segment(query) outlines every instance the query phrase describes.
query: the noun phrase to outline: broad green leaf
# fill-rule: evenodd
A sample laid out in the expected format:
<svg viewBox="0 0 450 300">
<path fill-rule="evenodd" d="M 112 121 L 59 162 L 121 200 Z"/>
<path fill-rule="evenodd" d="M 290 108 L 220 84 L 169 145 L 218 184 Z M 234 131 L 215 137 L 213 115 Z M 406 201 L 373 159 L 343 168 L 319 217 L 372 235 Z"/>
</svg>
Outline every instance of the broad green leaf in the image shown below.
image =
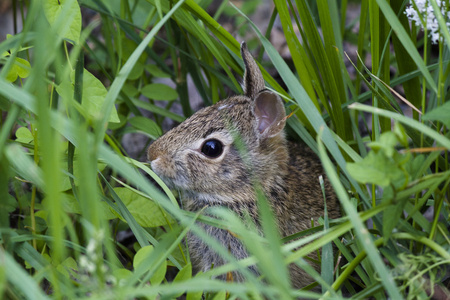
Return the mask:
<svg viewBox="0 0 450 300">
<path fill-rule="evenodd" d="M 21 127 L 19 128 L 18 128 L 15 134 L 16 136 L 16 141 L 21 143 L 28 144 L 34 141 L 34 138 L 29 129 L 25 127 Z"/>
<path fill-rule="evenodd" d="M 5 194 L 8 196 L 3 199 L 1 199 L 0 204 L 0 210 L 5 211 L 8 213 L 15 211 L 18 206 L 18 203 L 16 199 L 10 195 L 9 194 Z"/>
<path fill-rule="evenodd" d="M 203 291 L 197 291 L 193 292 L 188 292 L 186 296 L 186 299 L 189 300 L 200 300 L 202 299 Z"/>
<path fill-rule="evenodd" d="M 179 271 L 174 280 L 174 282 L 178 282 L 185 281 L 191 278 L 192 276 L 192 266 L 190 263 L 183 267 L 183 269 Z"/>
<path fill-rule="evenodd" d="M 18 77 L 22 78 L 26 78 L 28 77 L 30 73 L 31 67 L 30 63 L 26 60 L 18 57 L 16 57 L 14 62 L 6 77 L 8 81 L 12 82 L 16 81 Z"/>
<path fill-rule="evenodd" d="M 182 264 L 184 263 L 185 258 L 185 254 L 183 254 L 187 252 L 187 249 L 184 247 L 181 248 L 181 250 L 178 246 L 171 254 L 174 259 L 178 262 Z M 172 266 L 179 267 L 170 261 L 168 261 L 168 266 Z"/>
<path fill-rule="evenodd" d="M 133 260 L 133 266 L 135 270 L 139 268 L 142 263 L 150 256 L 154 249 L 155 248 L 151 245 L 142 248 L 138 250 Z M 150 279 L 151 284 L 154 285 L 158 285 L 161 283 L 165 276 L 167 268 L 167 261 L 163 261 L 163 262 L 158 268 Z"/>
<path fill-rule="evenodd" d="M 136 80 L 140 78 L 143 74 L 144 70 L 144 65 L 139 63 L 135 65 L 134 66 L 130 73 L 129 74 L 127 79 L 132 80 Z"/>
<path fill-rule="evenodd" d="M 190 279 L 191 277 L 192 279 L 192 265 L 189 263 L 180 270 L 176 276 L 173 282 L 175 283 L 185 281 Z M 184 292 L 183 291 L 176 294 L 172 294 L 171 296 L 177 298 L 181 296 Z"/>
<path fill-rule="evenodd" d="M 114 188 L 114 190 L 138 223 L 140 225 L 144 227 L 154 227 L 166 225 L 169 223 L 173 223 L 174 221 L 158 204 L 147 198 L 142 196 L 127 188 Z"/>
<path fill-rule="evenodd" d="M 79 5 L 76 0 L 44 0 L 43 5 L 44 13 L 47 19 L 50 24 L 57 32 L 62 38 L 68 39 L 74 42 L 74 43 L 78 43 L 80 37 L 82 21 L 81 13 Z"/>
<path fill-rule="evenodd" d="M 137 96 L 139 92 L 137 88 L 132 84 L 130 83 L 128 83 L 123 86 L 122 91 L 129 97 L 133 97 Z"/>
<path fill-rule="evenodd" d="M 58 265 L 56 269 L 67 278 L 76 278 L 78 274 L 78 266 L 76 261 L 71 257 L 66 258 L 61 264 Z"/>
<path fill-rule="evenodd" d="M 194 292 L 187 292 L 186 295 L 186 300 L 200 300 L 204 298 L 202 298 L 203 292 L 204 291 L 196 291 Z M 195 274 L 196 277 L 199 276 L 203 275 L 203 273 L 204 272 L 200 271 Z"/>
<path fill-rule="evenodd" d="M 384 133 L 380 136 L 379 141 L 375 141 L 368 144 L 368 146 L 376 152 L 383 150 L 387 157 L 392 157 L 395 151 L 395 147 L 398 143 L 396 135 L 394 132 L 389 131 Z"/>
<path fill-rule="evenodd" d="M 150 279 L 150 281 L 152 285 L 159 285 L 164 280 L 167 270 L 167 260 L 164 260 L 158 268 L 159 269 L 156 269 L 153 275 Z"/>
<path fill-rule="evenodd" d="M 107 92 L 106 88 L 103 85 L 95 76 L 85 69 L 83 75 L 82 107 L 85 109 L 89 116 L 95 119 L 99 119 L 102 118 L 103 114 L 102 108 Z M 74 90 L 74 83 L 75 71 L 72 71 L 71 76 L 71 81 L 63 80 L 61 84 L 56 87 L 56 90 L 59 95 L 67 100 L 67 101 L 73 98 Z M 115 106 L 114 106 L 109 116 L 108 121 L 117 123 L 120 122 Z"/>
<path fill-rule="evenodd" d="M 144 132 L 145 133 L 153 139 L 156 139 L 162 135 L 162 132 L 159 126 L 152 120 L 145 117 L 139 116 L 130 119 L 129 122 L 132 126 L 139 130 Z"/>
<path fill-rule="evenodd" d="M 150 255 L 154 248 L 152 245 L 148 245 L 148 246 L 143 247 L 137 251 L 137 252 L 134 257 L 133 262 L 133 268 L 136 269 L 137 269 L 144 260 Z"/>
<path fill-rule="evenodd" d="M 28 46 L 24 47 L 20 46 L 17 50 L 17 52 L 23 51 L 26 50 L 33 48 L 32 44 L 31 46 Z M 9 56 L 11 53 L 7 51 L 2 52 L 4 53 L 0 53 L 0 56 Z M 7 40 L 16 36 L 9 34 L 8 34 L 7 33 L 6 38 Z M 11 48 L 10 51 L 12 50 Z"/>
<path fill-rule="evenodd" d="M 110 122 L 108 124 L 108 129 L 115 130 L 119 129 L 123 127 L 127 124 L 128 118 L 127 116 L 120 114 L 118 114 L 119 119 L 120 121 L 116 123 L 115 121 L 114 123 Z"/>
<path fill-rule="evenodd" d="M 113 271 L 112 275 L 113 275 L 116 281 L 116 283 L 119 287 L 121 286 L 125 286 L 126 280 L 132 276 L 133 272 L 127 269 L 121 268 Z"/>
<path fill-rule="evenodd" d="M 40 210 L 36 212 L 35 211 L 35 216 L 40 218 L 46 222 L 47 224 L 48 222 L 48 210 L 44 209 L 43 209 L 41 210 Z"/>
<path fill-rule="evenodd" d="M 160 69 L 155 65 L 150 64 L 145 66 L 145 70 L 149 72 L 149 73 L 155 77 L 162 78 L 169 78 L 170 76 L 170 74 L 168 74 Z"/>
<path fill-rule="evenodd" d="M 374 151 L 370 151 L 369 153 L 363 160 L 356 163 L 347 163 L 347 169 L 348 171 L 354 179 L 361 183 L 371 183 L 385 187 L 389 185 L 393 181 L 403 176 L 403 172 L 397 167 L 393 160 L 389 159 L 381 152 L 375 153 Z"/>
<path fill-rule="evenodd" d="M 147 85 L 142 88 L 141 93 L 146 97 L 153 100 L 163 100 L 170 101 L 178 99 L 178 95 L 177 91 L 170 87 L 164 84 L 158 83 L 153 83 L 148 85 Z"/>
<path fill-rule="evenodd" d="M 424 115 L 422 119 L 424 120 L 428 120 L 439 121 L 446 125 L 448 129 L 449 127 L 450 129 L 450 101 L 448 101 L 442 105 L 438 107 L 437 107 Z"/>
<path fill-rule="evenodd" d="M 226 291 L 222 291 L 218 292 L 214 297 L 213 300 L 225 300 L 227 298 L 226 295 Z"/>
<path fill-rule="evenodd" d="M 106 88 L 103 85 L 100 80 L 99 80 L 87 70 L 84 70 L 83 77 L 83 82 L 82 105 L 86 108 L 90 115 L 96 117 L 94 118 L 99 118 L 103 115 L 102 108 L 107 92 Z M 118 117 L 116 108 L 114 106 L 109 116 L 109 122 L 120 122 Z M 74 71 L 72 75 L 72 79 L 75 77 Z M 74 79 L 71 81 L 74 82 Z"/>
<path fill-rule="evenodd" d="M 398 225 L 399 220 L 401 216 L 405 205 L 407 200 L 407 198 L 400 200 L 391 207 L 383 211 L 383 233 L 384 243 L 386 244 L 388 241 L 390 237 L 392 232 Z"/>
<path fill-rule="evenodd" d="M 44 232 L 44 230 L 46 230 L 48 226 L 46 221 L 43 219 L 37 216 L 35 216 L 35 228 L 36 232 Z M 32 222 L 31 223 L 31 218 L 30 216 L 26 216 L 23 221 L 25 225 L 29 228 L 31 228 Z"/>
</svg>

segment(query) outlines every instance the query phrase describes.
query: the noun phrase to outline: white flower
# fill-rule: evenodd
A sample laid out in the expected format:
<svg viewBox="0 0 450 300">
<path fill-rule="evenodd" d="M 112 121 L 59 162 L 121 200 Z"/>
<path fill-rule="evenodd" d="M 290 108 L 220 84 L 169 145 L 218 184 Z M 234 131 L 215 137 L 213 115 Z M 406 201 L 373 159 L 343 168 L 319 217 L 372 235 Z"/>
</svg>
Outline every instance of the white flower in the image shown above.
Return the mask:
<svg viewBox="0 0 450 300">
<path fill-rule="evenodd" d="M 410 20 L 423 29 L 427 28 L 432 43 L 438 43 L 442 38 L 439 32 L 439 25 L 433 8 L 429 0 L 410 0 L 410 6 L 405 9 L 405 13 Z M 444 18 L 447 27 L 450 27 L 450 21 L 449 0 L 436 0 L 437 6 L 441 8 L 440 11 Z M 414 6 L 413 1 L 417 9 L 417 11 Z"/>
<path fill-rule="evenodd" d="M 85 269 L 87 272 L 91 273 L 95 272 L 96 268 L 96 266 L 94 262 L 84 255 L 81 255 L 79 260 L 79 264 L 81 268 Z"/>
<path fill-rule="evenodd" d="M 89 241 L 89 242 L 86 248 L 86 253 L 89 255 L 95 255 L 95 251 L 97 247 L 97 242 L 96 240 L 91 238 Z"/>
</svg>

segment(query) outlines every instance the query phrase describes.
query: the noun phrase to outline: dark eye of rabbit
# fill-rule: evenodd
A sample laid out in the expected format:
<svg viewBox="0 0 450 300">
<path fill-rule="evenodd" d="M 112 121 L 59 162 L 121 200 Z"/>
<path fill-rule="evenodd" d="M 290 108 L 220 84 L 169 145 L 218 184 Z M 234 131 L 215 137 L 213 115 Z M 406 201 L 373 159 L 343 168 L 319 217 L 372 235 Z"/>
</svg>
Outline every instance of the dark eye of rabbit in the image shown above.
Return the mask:
<svg viewBox="0 0 450 300">
<path fill-rule="evenodd" d="M 216 158 L 220 156 L 223 152 L 223 145 L 219 140 L 215 139 L 212 139 L 205 141 L 201 149 L 201 152 L 207 156 L 211 158 Z"/>
</svg>

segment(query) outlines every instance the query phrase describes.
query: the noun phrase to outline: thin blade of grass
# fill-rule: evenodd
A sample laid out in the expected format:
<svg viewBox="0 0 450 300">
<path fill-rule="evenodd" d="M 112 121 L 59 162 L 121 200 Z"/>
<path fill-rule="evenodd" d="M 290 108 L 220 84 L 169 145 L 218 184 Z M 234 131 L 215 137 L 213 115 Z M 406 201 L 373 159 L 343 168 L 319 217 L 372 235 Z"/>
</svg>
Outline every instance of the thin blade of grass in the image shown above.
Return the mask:
<svg viewBox="0 0 450 300">
<path fill-rule="evenodd" d="M 428 136 L 434 140 L 439 144 L 444 147 L 450 150 L 450 140 L 446 137 L 440 134 L 431 128 L 417 121 L 402 115 L 388 111 L 377 108 L 372 107 L 358 103 L 354 103 L 349 106 L 350 110 L 351 109 L 368 112 L 375 114 L 381 115 L 386 117 L 391 118 L 400 122 L 423 133 L 423 134 Z"/>
<path fill-rule="evenodd" d="M 437 93 L 437 88 L 436 84 L 428 70 L 423 60 L 418 52 L 416 47 L 411 40 L 408 34 L 405 30 L 390 6 L 386 0 L 376 0 L 380 9 L 396 34 L 398 38 L 416 65 L 419 69 L 426 80 L 429 86 L 433 91 L 435 93 Z"/>
<path fill-rule="evenodd" d="M 349 139 L 349 132 L 347 133 L 343 112 L 340 108 L 341 104 L 345 102 L 345 95 L 341 87 L 343 82 L 335 77 L 343 78 L 337 74 L 342 74 L 338 64 L 339 72 L 335 73 L 332 67 L 331 57 L 328 57 L 329 53 L 325 49 L 324 43 L 321 38 L 316 25 L 313 20 L 307 4 L 305 0 L 296 0 L 298 11 L 304 27 L 304 31 L 308 41 L 311 45 L 310 47 L 313 58 L 318 68 L 329 99 L 322 99 L 322 102 L 330 101 L 332 105 L 328 110 L 337 133 L 346 140 Z M 327 36 L 329 36 L 334 40 L 334 33 L 330 32 Z M 291 93 L 294 93 L 293 87 L 289 88 Z M 283 74 L 280 71 L 280 74 L 283 78 Z M 317 128 L 313 126 L 317 133 Z M 335 51 L 335 47 L 334 49 L 328 51 Z M 327 107 L 326 103 L 322 104 Z M 308 112 L 304 111 L 307 116 Z M 335 52 L 332 56 L 336 56 Z"/>
<path fill-rule="evenodd" d="M 105 98 L 102 110 L 104 113 L 102 118 L 98 121 L 96 123 L 94 127 L 96 130 L 96 137 L 95 139 L 96 149 L 103 140 L 107 128 L 106 124 L 115 101 L 118 95 L 134 66 L 143 52 L 150 42 L 163 26 L 184 2 L 184 0 L 179 0 L 173 7 L 152 29 L 144 39 L 138 46 L 122 68 L 119 73 L 115 78 Z"/>
<path fill-rule="evenodd" d="M 27 299 L 35 299 L 40 300 L 51 299 L 45 295 L 34 279 L 28 274 L 22 268 L 9 253 L 2 250 L 0 253 L 2 259 L 4 271 L 8 279 L 17 289 L 23 293 Z"/>
<path fill-rule="evenodd" d="M 404 47 L 399 40 L 397 35 L 393 35 L 392 40 L 393 44 L 398 67 L 399 76 L 409 73 L 415 70 L 416 68 L 413 61 L 407 51 Z M 418 77 L 409 80 L 403 83 L 404 88 L 406 97 L 408 99 L 413 103 L 415 107 L 420 107 L 421 101 L 421 95 L 420 82 Z M 399 13 L 399 20 L 406 32 L 409 33 L 409 23 L 407 18 L 404 13 Z M 392 1 L 391 4 L 394 10 L 398 11 L 403 7 L 401 1 Z M 392 86 L 394 84 L 391 82 Z"/>
<path fill-rule="evenodd" d="M 319 110 L 319 105 L 317 101 L 313 87 L 311 83 L 311 79 L 307 71 L 304 61 L 305 54 L 302 55 L 300 54 L 305 52 L 303 48 L 298 39 L 292 24 L 291 13 L 290 15 L 286 2 L 287 1 L 275 0 L 274 3 L 278 13 L 283 29 L 287 44 L 290 50 L 291 55 L 298 74 L 301 81 L 306 91 L 315 105 Z"/>
<path fill-rule="evenodd" d="M 322 247 L 321 258 L 321 275 L 326 285 L 322 285 L 322 293 L 324 293 L 328 290 L 330 290 L 330 287 L 333 281 L 333 277 L 334 261 L 332 243 L 328 243 Z M 327 195 L 325 193 L 324 181 L 321 175 L 319 179 L 324 201 L 324 231 L 326 231 L 330 228 L 327 209 L 326 200 Z"/>
<path fill-rule="evenodd" d="M 359 216 L 354 206 L 352 205 L 345 189 L 341 183 L 335 171 L 331 161 L 327 155 L 319 134 L 317 141 L 319 147 L 320 157 L 322 164 L 331 183 L 334 188 L 341 203 L 354 228 L 357 237 L 360 241 L 363 247 L 367 252 L 370 260 L 373 266 L 378 273 L 380 279 L 388 294 L 394 299 L 400 299 L 401 297 L 400 293 L 390 273 L 383 262 L 373 241 L 371 236 L 363 222 Z"/>
</svg>

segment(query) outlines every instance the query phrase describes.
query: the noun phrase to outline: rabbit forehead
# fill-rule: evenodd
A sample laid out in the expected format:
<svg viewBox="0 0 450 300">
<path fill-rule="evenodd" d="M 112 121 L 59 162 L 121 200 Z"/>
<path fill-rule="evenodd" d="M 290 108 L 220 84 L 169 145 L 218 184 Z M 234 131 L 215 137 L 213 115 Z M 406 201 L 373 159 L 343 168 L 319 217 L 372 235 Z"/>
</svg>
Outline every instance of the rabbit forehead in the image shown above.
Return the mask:
<svg viewBox="0 0 450 300">
<path fill-rule="evenodd" d="M 169 132 L 171 135 L 178 136 L 187 142 L 193 142 L 197 140 L 208 138 L 208 137 L 213 138 L 214 133 L 227 133 L 233 130 L 237 130 L 241 132 L 247 129 L 253 128 L 252 120 L 254 119 L 254 111 L 251 100 L 248 98 L 240 96 L 241 97 L 234 97 L 223 100 L 211 106 L 202 109 L 186 120 L 177 127 L 172 130 L 174 132 Z"/>
<path fill-rule="evenodd" d="M 255 134 L 255 122 L 254 110 L 251 99 L 244 96 L 236 96 L 221 101 L 211 106 L 202 109 L 155 141 L 149 148 L 148 153 L 150 159 L 163 155 L 177 159 L 177 153 L 195 150 L 199 150 L 203 142 L 209 138 L 215 138 L 220 140 L 225 144 L 231 144 L 235 136 L 230 133 L 232 131 L 237 131 L 239 136 L 244 139 L 245 142 L 249 142 Z"/>
</svg>

